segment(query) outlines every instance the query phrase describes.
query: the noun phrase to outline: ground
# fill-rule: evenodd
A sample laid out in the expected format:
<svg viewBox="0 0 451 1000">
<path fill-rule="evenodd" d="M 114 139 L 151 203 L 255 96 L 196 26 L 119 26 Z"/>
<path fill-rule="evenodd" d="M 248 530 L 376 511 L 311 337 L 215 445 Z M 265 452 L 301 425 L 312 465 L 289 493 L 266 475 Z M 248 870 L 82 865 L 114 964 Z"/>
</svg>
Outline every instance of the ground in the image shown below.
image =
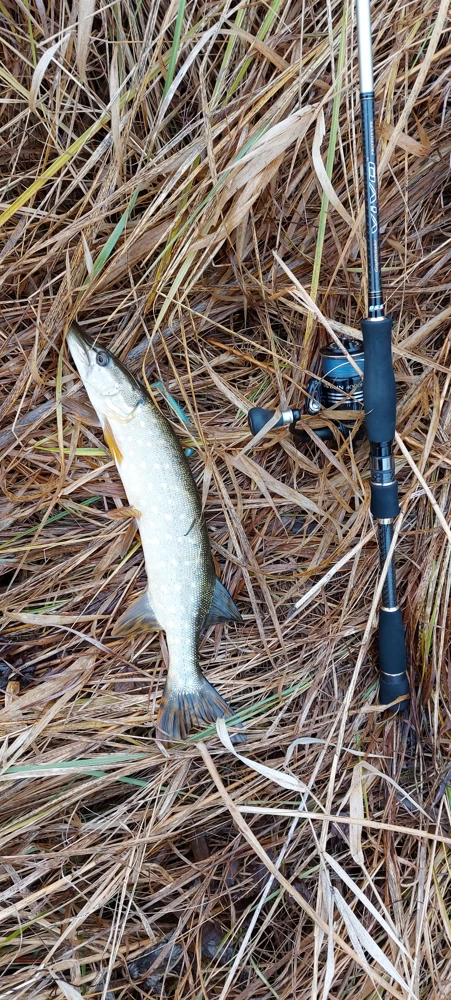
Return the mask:
<svg viewBox="0 0 451 1000">
<path fill-rule="evenodd" d="M 392 719 L 378 707 L 376 645 L 378 552 L 369 506 L 369 458 L 360 416 L 349 439 L 319 440 L 317 416 L 303 420 L 310 438 L 298 448 L 286 428 L 253 442 L 245 417 L 250 405 L 304 408 L 308 378 L 319 370 L 319 351 L 333 336 L 358 338 L 367 300 L 355 12 L 349 4 L 191 2 L 102 4 L 7 0 L 0 5 L 1 165 L 0 248 L 1 428 L 0 656 L 2 757 L 0 894 L 2 998 L 122 998 L 354 1000 L 413 996 L 428 1000 L 448 1000 L 451 992 L 449 752 L 450 738 L 449 575 L 450 407 L 449 381 L 451 142 L 448 4 L 436 0 L 418 7 L 387 0 L 372 4 L 384 289 L 394 326 L 393 345 L 398 402 L 396 460 L 403 517 L 397 544 L 397 580 L 407 639 L 411 700 L 408 720 Z M 206 730 L 174 748 L 157 742 L 154 725 L 166 674 L 164 636 L 114 637 L 113 624 L 146 584 L 139 534 L 116 468 L 64 344 L 68 325 L 74 317 L 146 383 L 191 455 L 219 575 L 240 609 L 245 624 L 211 628 L 201 641 L 201 666 L 241 720 L 248 742 L 232 748 L 224 728 Z"/>
</svg>

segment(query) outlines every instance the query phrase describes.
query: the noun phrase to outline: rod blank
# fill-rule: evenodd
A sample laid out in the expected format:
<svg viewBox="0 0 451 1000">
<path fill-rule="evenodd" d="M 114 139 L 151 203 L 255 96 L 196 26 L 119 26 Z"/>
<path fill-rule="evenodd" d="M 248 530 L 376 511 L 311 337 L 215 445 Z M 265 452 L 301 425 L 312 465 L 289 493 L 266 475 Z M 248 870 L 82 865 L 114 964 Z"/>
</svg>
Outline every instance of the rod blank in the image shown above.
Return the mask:
<svg viewBox="0 0 451 1000">
<path fill-rule="evenodd" d="M 362 94 L 374 91 L 371 28 L 370 8 L 369 3 L 357 1 L 356 9 L 357 15 L 358 51 L 359 60 L 360 92 Z"/>
</svg>

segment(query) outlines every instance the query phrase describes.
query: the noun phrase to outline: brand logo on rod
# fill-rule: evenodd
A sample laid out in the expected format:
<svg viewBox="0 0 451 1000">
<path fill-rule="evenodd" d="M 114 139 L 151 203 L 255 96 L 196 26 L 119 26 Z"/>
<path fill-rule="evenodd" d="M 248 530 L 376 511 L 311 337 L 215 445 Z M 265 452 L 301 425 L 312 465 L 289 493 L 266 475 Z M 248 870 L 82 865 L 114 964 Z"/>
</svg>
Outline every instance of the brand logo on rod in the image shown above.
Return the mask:
<svg viewBox="0 0 451 1000">
<path fill-rule="evenodd" d="M 370 230 L 372 235 L 376 234 L 378 229 L 377 200 L 377 179 L 376 166 L 374 161 L 368 160 L 369 198 L 369 214 Z"/>
</svg>

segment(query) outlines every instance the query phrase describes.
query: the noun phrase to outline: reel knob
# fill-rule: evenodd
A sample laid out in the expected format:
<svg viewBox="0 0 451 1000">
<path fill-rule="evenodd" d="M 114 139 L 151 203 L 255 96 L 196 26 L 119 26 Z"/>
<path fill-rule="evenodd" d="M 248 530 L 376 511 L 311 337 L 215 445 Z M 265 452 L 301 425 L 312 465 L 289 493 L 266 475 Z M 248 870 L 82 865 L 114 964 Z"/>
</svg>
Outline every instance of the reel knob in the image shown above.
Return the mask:
<svg viewBox="0 0 451 1000">
<path fill-rule="evenodd" d="M 255 436 L 274 415 L 276 411 L 257 407 L 253 407 L 248 412 L 248 422 L 251 433 Z M 282 412 L 278 421 L 274 424 L 272 430 L 289 424 L 293 424 L 300 419 L 300 410 L 287 410 Z"/>
</svg>

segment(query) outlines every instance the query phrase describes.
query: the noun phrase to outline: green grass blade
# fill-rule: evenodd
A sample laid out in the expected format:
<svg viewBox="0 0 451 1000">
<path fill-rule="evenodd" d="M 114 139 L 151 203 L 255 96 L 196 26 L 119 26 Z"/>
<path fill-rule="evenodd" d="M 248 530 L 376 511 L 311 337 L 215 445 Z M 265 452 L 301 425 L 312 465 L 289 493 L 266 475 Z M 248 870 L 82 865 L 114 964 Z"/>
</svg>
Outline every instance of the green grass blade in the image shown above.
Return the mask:
<svg viewBox="0 0 451 1000">
<path fill-rule="evenodd" d="M 123 232 L 134 208 L 139 194 L 140 187 L 138 185 L 128 205 L 105 244 L 103 248 L 97 257 L 93 264 L 92 277 L 89 278 L 87 283 L 98 275 L 106 264 Z"/>
<path fill-rule="evenodd" d="M 180 0 L 177 15 L 172 46 L 169 59 L 167 74 L 164 86 L 162 98 L 163 101 L 173 81 L 178 58 L 181 35 L 185 10 L 186 0 Z"/>
<path fill-rule="evenodd" d="M 257 34 L 257 40 L 264 41 L 272 26 L 277 16 L 283 0 L 274 0 Z M 225 99 L 226 104 L 239 86 L 243 78 L 246 74 L 255 56 L 251 55 L 245 61 L 237 75 L 234 82 Z"/>
<path fill-rule="evenodd" d="M 214 108 L 219 98 L 222 82 L 227 72 L 236 42 L 236 37 L 232 36 L 228 40 L 225 53 L 219 71 L 213 92 L 211 103 L 211 108 Z M 244 6 L 238 10 L 235 20 L 235 25 L 238 29 L 242 26 L 246 11 L 246 7 Z"/>
</svg>

